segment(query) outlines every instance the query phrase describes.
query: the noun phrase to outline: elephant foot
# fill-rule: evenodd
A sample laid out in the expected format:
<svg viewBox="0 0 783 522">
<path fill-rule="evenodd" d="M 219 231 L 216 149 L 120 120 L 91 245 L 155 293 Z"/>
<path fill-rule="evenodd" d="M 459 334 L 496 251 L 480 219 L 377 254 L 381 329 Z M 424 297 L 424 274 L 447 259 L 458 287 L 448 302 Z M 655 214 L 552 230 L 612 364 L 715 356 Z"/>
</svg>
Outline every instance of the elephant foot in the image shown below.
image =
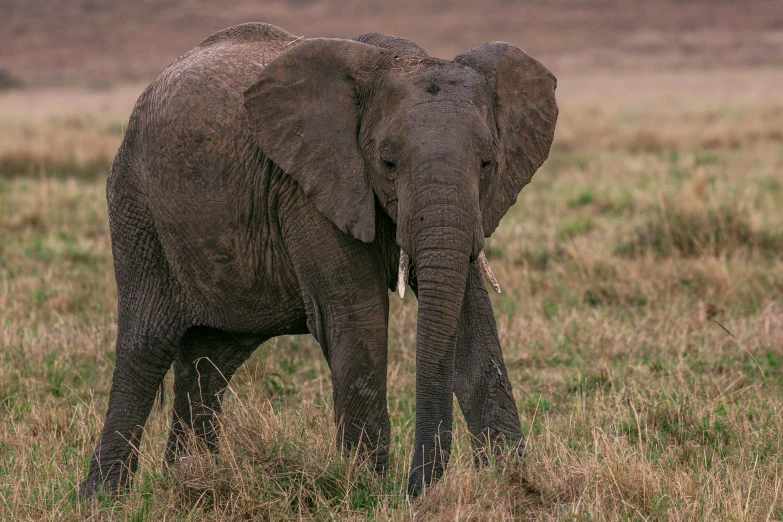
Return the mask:
<svg viewBox="0 0 783 522">
<path fill-rule="evenodd" d="M 435 484 L 441 478 L 448 463 L 451 444 L 451 438 L 450 434 L 443 433 L 437 443 L 428 448 L 423 445 L 415 444 L 419 451 L 414 451 L 414 455 L 408 480 L 407 492 L 410 497 L 416 497 Z"/>
<path fill-rule="evenodd" d="M 431 465 L 421 466 L 411 470 L 408 480 L 407 493 L 412 498 L 417 497 L 428 488 L 432 487 L 441 477 L 443 473 L 443 467 Z"/>
<path fill-rule="evenodd" d="M 192 427 L 184 429 L 172 429 L 167 442 L 164 457 L 164 463 L 169 464 L 174 464 L 182 458 L 188 456 L 193 453 L 204 454 L 211 454 L 215 455 L 219 453 L 219 449 L 217 429 L 194 431 Z"/>
<path fill-rule="evenodd" d="M 352 442 L 344 438 L 338 440 L 338 447 L 342 446 L 342 453 L 346 458 L 350 458 L 356 450 L 357 462 L 371 466 L 377 475 L 384 477 L 390 466 L 390 459 L 389 446 L 387 442 L 381 443 L 374 441 L 368 440 L 366 432 L 362 432 L 359 443 Z"/>
<path fill-rule="evenodd" d="M 416 498 L 421 494 L 423 487 L 423 474 L 421 470 L 412 470 L 409 475 L 407 489 L 407 494 L 412 498 Z"/>
<path fill-rule="evenodd" d="M 138 457 L 134 452 L 123 459 L 113 459 L 106 457 L 102 459 L 97 456 L 101 454 L 101 447 L 99 446 L 91 461 L 87 477 L 81 485 L 79 491 L 79 497 L 83 499 L 95 498 L 99 494 L 117 497 L 123 495 L 130 487 L 133 475 L 138 466 Z"/>
<path fill-rule="evenodd" d="M 122 477 L 103 479 L 96 477 L 88 476 L 82 483 L 78 492 L 78 498 L 82 500 L 90 500 L 96 498 L 99 494 L 103 494 L 116 497 L 123 495 L 129 488 L 129 484 L 128 480 L 123 480 Z"/>
<path fill-rule="evenodd" d="M 488 464 L 490 454 L 496 458 L 506 457 L 515 459 L 520 462 L 524 462 L 526 444 L 525 446 L 525 437 L 521 435 L 511 436 L 501 431 L 491 428 L 487 428 L 480 437 L 475 437 L 472 444 L 474 463 L 478 469 Z"/>
<path fill-rule="evenodd" d="M 364 456 L 367 460 L 367 462 L 373 466 L 375 473 L 382 477 L 385 476 L 390 466 L 389 448 L 385 445 L 381 445 L 373 448 L 364 448 Z"/>
</svg>

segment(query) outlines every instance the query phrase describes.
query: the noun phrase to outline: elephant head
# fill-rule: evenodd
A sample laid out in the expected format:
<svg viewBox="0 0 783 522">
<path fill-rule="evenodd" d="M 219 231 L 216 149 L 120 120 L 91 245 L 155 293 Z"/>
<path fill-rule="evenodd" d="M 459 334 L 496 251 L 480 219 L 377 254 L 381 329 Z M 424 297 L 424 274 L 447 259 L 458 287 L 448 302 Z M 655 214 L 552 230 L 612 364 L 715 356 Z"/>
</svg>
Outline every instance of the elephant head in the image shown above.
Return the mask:
<svg viewBox="0 0 783 522">
<path fill-rule="evenodd" d="M 259 148 L 294 179 L 322 213 L 344 232 L 364 242 L 375 241 L 376 209 L 382 209 L 397 224 L 396 242 L 416 271 L 419 304 L 416 349 L 416 447 L 409 485 L 413 490 L 439 476 L 448 457 L 451 437 L 455 340 L 469 263 L 479 258 L 485 241 L 549 153 L 558 112 L 555 97 L 556 79 L 545 67 L 517 47 L 500 42 L 481 45 L 449 61 L 432 58 L 410 41 L 399 39 L 378 47 L 379 34 L 358 37 L 368 43 L 337 39 L 307 39 L 271 62 L 245 94 L 245 108 Z"/>
</svg>

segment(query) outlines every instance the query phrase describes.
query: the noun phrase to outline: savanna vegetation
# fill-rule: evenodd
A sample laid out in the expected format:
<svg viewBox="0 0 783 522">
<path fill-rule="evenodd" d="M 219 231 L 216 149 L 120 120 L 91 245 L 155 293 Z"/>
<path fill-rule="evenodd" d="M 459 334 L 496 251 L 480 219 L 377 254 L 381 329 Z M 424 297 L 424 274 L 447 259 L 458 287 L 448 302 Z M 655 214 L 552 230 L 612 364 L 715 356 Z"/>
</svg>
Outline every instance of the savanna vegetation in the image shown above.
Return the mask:
<svg viewBox="0 0 783 522">
<path fill-rule="evenodd" d="M 781 520 L 783 513 L 783 105 L 779 100 L 686 104 L 602 103 L 564 96 L 554 151 L 489 242 L 487 251 L 504 293 L 493 298 L 504 353 L 528 442 L 525 464 L 502 457 L 479 471 L 473 468 L 467 431 L 457 415 L 456 445 L 445 480 L 412 502 L 404 493 L 414 425 L 415 298 L 393 299 L 390 327 L 389 399 L 393 439 L 392 470 L 381 480 L 353 456 L 340 456 L 334 444 L 329 373 L 317 344 L 309 337 L 280 338 L 263 345 L 235 377 L 227 394 L 219 456 L 206 455 L 195 448 L 178 468 L 163 469 L 162 456 L 171 405 L 170 392 L 149 419 L 140 452 L 142 467 L 128 496 L 82 503 L 75 498 L 105 413 L 114 359 L 116 301 L 104 189 L 105 176 L 124 129 L 121 118 L 88 115 L 0 121 L 0 520 L 243 520 L 247 519 L 432 520 Z"/>
</svg>

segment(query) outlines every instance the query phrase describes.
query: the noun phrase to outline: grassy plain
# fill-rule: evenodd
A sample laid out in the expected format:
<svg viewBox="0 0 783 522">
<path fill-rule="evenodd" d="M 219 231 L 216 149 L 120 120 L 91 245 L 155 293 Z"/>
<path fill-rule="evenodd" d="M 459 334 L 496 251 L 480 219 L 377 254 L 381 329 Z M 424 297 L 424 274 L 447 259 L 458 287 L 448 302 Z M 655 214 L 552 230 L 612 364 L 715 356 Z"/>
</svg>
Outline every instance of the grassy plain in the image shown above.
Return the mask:
<svg viewBox="0 0 783 522">
<path fill-rule="evenodd" d="M 734 88 L 715 88 L 719 72 L 692 80 L 676 75 L 662 96 L 640 75 L 624 76 L 625 88 L 608 79 L 561 79 L 561 114 L 554 151 L 488 244 L 487 253 L 505 293 L 493 298 L 504 353 L 528 441 L 525 466 L 502 460 L 480 471 L 472 467 L 466 430 L 458 414 L 455 453 L 444 481 L 412 503 L 403 495 L 414 420 L 415 298 L 392 299 L 388 377 L 393 436 L 393 468 L 384 480 L 339 455 L 334 445 L 329 374 L 317 345 L 308 337 L 281 338 L 264 344 L 231 382 L 219 457 L 195 453 L 178 468 L 166 471 L 161 464 L 172 394 L 150 417 L 140 451 L 142 465 L 131 492 L 122 500 L 80 503 L 73 497 L 102 424 L 113 366 L 116 304 L 104 190 L 105 173 L 122 134 L 124 113 L 87 112 L 0 120 L 0 520 L 177 520 L 316 519 L 367 520 L 783 520 L 783 98 L 770 95 L 781 78 L 764 70 L 746 73 L 770 82 L 760 96 L 736 97 Z M 681 85 L 706 87 L 682 93 Z"/>
</svg>

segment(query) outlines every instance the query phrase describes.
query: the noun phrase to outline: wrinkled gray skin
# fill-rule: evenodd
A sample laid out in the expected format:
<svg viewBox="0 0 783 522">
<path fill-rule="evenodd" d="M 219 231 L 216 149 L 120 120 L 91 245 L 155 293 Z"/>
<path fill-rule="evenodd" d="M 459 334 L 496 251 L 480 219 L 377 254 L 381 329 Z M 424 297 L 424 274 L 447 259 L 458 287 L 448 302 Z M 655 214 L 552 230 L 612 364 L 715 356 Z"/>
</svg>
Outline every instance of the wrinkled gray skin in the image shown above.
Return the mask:
<svg viewBox="0 0 783 522">
<path fill-rule="evenodd" d="M 450 453 L 453 393 L 457 396 L 479 456 L 486 442 L 523 445 L 523 434 L 497 336 L 493 312 L 475 258 L 523 186 L 548 155 L 556 120 L 555 79 L 541 64 L 505 42 L 482 45 L 449 61 L 432 58 L 410 40 L 368 33 L 353 40 L 299 38 L 268 24 L 243 24 L 215 34 L 167 68 L 140 96 L 108 179 L 107 192 L 118 295 L 117 357 L 106 420 L 81 495 L 125 488 L 136 468 L 140 435 L 166 371 L 174 365 L 174 414 L 165 458 L 171 462 L 182 451 L 184 435 L 191 429 L 209 447 L 215 449 L 214 417 L 228 380 L 261 342 L 278 335 L 311 333 L 319 342 L 331 369 L 338 443 L 367 451 L 380 472 L 388 466 L 389 422 L 386 400 L 388 290 L 396 287 L 400 246 L 410 255 L 411 285 L 419 300 L 416 348 L 416 432 L 408 491 L 415 493 L 441 475 Z"/>
</svg>

